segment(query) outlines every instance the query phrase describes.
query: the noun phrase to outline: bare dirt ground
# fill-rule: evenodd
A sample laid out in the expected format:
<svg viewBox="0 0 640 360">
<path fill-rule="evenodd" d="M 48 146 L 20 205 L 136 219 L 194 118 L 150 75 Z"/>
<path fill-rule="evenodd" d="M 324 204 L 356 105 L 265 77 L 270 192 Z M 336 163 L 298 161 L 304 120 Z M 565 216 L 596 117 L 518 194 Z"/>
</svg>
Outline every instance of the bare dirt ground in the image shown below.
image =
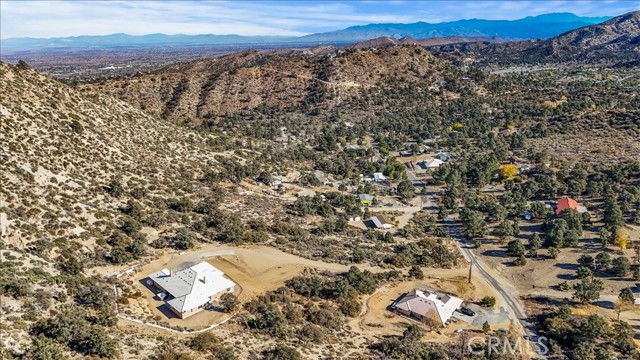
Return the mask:
<svg viewBox="0 0 640 360">
<path fill-rule="evenodd" d="M 142 294 L 142 297 L 130 299 L 128 304 L 121 305 L 120 310 L 126 315 L 141 319 L 152 319 L 162 324 L 180 328 L 199 329 L 226 319 L 230 315 L 216 311 L 203 311 L 186 319 L 180 319 L 172 315 L 155 295 L 145 284 L 143 280 L 150 274 L 163 268 L 180 269 L 202 261 L 207 261 L 222 270 L 226 275 L 237 283 L 240 288 L 237 294 L 241 302 L 246 302 L 257 296 L 276 289 L 284 285 L 285 281 L 303 273 L 309 268 L 337 272 L 347 271 L 349 266 L 310 260 L 286 253 L 274 248 L 262 246 L 244 247 L 233 247 L 217 245 L 206 245 L 190 253 L 164 252 L 157 260 L 137 268 L 135 272 L 125 276 L 121 280 L 132 286 Z M 359 265 L 360 268 L 378 272 L 385 270 L 381 268 L 373 268 L 367 265 Z M 123 270 L 112 267 L 106 267 L 110 273 L 114 273 Z M 100 273 L 108 273 L 101 269 Z"/>
<path fill-rule="evenodd" d="M 215 311 L 204 311 L 184 320 L 176 318 L 167 318 L 166 313 L 160 310 L 162 303 L 154 298 L 154 294 L 141 281 L 151 273 L 163 268 L 181 268 L 205 260 L 220 269 L 240 286 L 241 290 L 238 295 L 241 302 L 246 302 L 255 297 L 283 286 L 287 280 L 313 269 L 337 272 L 347 271 L 349 266 L 310 260 L 286 253 L 274 248 L 261 246 L 233 247 L 218 245 L 205 245 L 195 251 L 187 253 L 165 252 L 156 260 L 139 268 L 133 273 L 124 277 L 123 280 L 134 286 L 144 295 L 140 298 L 130 300 L 129 304 L 121 306 L 121 312 L 140 318 L 154 319 L 161 323 L 181 328 L 198 329 L 223 320 L 230 315 Z M 401 281 L 384 286 L 373 294 L 362 298 L 364 306 L 361 315 L 349 322 L 350 327 L 355 333 L 366 337 L 399 334 L 412 322 L 388 311 L 387 307 L 402 294 L 414 288 L 427 287 L 453 294 L 462 298 L 466 301 L 474 302 L 486 295 L 493 295 L 492 290 L 482 279 L 474 276 L 472 285 L 467 284 L 468 268 L 446 269 L 438 269 L 424 268 L 425 279 L 418 281 Z M 447 336 L 459 329 L 475 329 L 479 327 L 462 321 L 457 321 L 439 333 L 433 332 L 426 336 L 431 340 L 436 339 L 447 340 Z M 368 269 L 374 272 L 386 271 L 382 268 L 365 265 L 357 265 L 362 269 Z M 502 308 L 505 304 L 497 303 L 496 309 Z M 508 324 L 495 324 L 501 327 L 508 327 Z"/>
<path fill-rule="evenodd" d="M 566 280 L 571 286 L 580 280 L 576 278 L 577 260 L 581 255 L 586 254 L 595 257 L 602 249 L 598 236 L 594 231 L 585 231 L 577 248 L 563 248 L 557 259 L 549 259 L 547 249 L 540 249 L 537 259 L 527 259 L 527 264 L 523 266 L 513 266 L 513 258 L 506 253 L 506 245 L 496 241 L 492 243 L 483 244 L 481 250 L 474 250 L 492 270 L 498 273 L 509 281 L 516 289 L 519 295 L 525 298 L 532 297 L 547 297 L 561 302 L 572 300 L 573 290 L 563 291 L 559 290 L 558 285 Z M 612 277 L 606 274 L 599 274 L 598 278 L 604 280 L 604 288 L 599 299 L 592 305 L 577 307 L 587 314 L 592 314 L 596 313 L 613 320 L 617 319 L 617 311 L 614 306 L 621 288 L 630 287 L 638 297 L 640 284 L 629 275 L 625 278 Z M 620 318 L 628 323 L 640 332 L 640 306 L 633 306 L 622 312 Z M 517 237 L 522 238 L 524 245 L 534 231 L 541 232 L 540 223 L 530 223 L 522 221 L 521 226 L 522 233 Z M 613 259 L 623 255 L 620 250 L 610 245 L 607 250 Z M 536 306 L 530 301 L 525 301 L 525 305 L 531 313 L 536 313 Z M 639 232 L 637 226 L 630 231 L 631 239 L 638 239 Z M 632 256 L 633 250 L 628 249 L 624 253 L 633 264 Z M 640 338 L 635 339 L 640 342 Z"/>
<path fill-rule="evenodd" d="M 468 303 L 475 302 L 485 296 L 493 296 L 493 290 L 479 277 L 473 276 L 471 285 L 467 283 L 468 269 L 464 268 L 452 269 L 428 269 L 423 269 L 425 276 L 424 280 L 405 281 L 391 284 L 381 287 L 373 294 L 363 299 L 363 311 L 360 316 L 351 320 L 350 324 L 353 329 L 366 335 L 382 336 L 387 335 L 401 335 L 407 326 L 415 322 L 388 310 L 389 306 L 403 294 L 415 288 L 421 289 L 435 289 L 458 296 Z M 466 322 L 457 320 L 437 332 L 430 332 L 424 336 L 431 341 L 451 342 L 450 336 L 460 329 L 481 329 L 481 326 L 475 326 Z M 509 320 L 503 323 L 495 323 L 494 328 L 502 327 L 507 328 L 509 324 Z M 496 309 L 505 306 L 498 302 Z"/>
</svg>

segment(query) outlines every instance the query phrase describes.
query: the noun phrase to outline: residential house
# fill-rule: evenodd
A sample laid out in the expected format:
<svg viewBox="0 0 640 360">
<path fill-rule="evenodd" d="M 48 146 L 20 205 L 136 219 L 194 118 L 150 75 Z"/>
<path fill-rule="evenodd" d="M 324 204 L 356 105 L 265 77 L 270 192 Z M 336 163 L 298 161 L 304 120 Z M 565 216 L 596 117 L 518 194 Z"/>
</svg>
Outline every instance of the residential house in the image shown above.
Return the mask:
<svg viewBox="0 0 640 360">
<path fill-rule="evenodd" d="M 315 170 L 313 174 L 314 174 L 315 178 L 323 185 L 326 185 L 330 183 L 329 179 L 328 178 L 323 171 L 319 170 Z"/>
<path fill-rule="evenodd" d="M 393 226 L 393 222 L 385 216 L 383 215 L 377 215 L 379 216 L 374 216 L 370 218 L 370 220 L 376 228 L 381 229 L 391 229 Z"/>
<path fill-rule="evenodd" d="M 386 176 L 382 173 L 374 173 L 373 176 L 373 180 L 376 182 L 386 182 L 387 180 Z"/>
<path fill-rule="evenodd" d="M 391 305 L 392 309 L 406 316 L 422 321 L 426 319 L 432 319 L 438 321 L 444 326 L 451 318 L 454 312 L 461 307 L 463 300 L 459 298 L 450 295 L 414 289 L 403 296 Z"/>
<path fill-rule="evenodd" d="M 155 286 L 161 291 L 158 295 L 165 303 L 171 311 L 175 313 L 180 318 L 184 319 L 197 313 L 203 310 L 223 293 L 230 293 L 234 291 L 236 284 L 231 280 L 225 277 L 224 273 L 207 262 L 203 262 L 182 270 L 174 272 L 166 268 L 150 275 L 147 284 Z"/>
<path fill-rule="evenodd" d="M 361 149 L 361 146 L 357 145 L 348 144 L 344 146 L 344 151 L 356 151 Z"/>
<path fill-rule="evenodd" d="M 438 155 L 437 153 L 436 158 L 442 161 L 450 161 L 451 159 L 451 157 L 449 153 L 445 152 L 438 152 Z"/>
<path fill-rule="evenodd" d="M 311 197 L 315 196 L 315 191 L 311 190 L 302 190 L 296 193 L 297 198 L 298 197 L 301 197 L 306 196 Z"/>
<path fill-rule="evenodd" d="M 424 166 L 428 169 L 435 169 L 437 168 L 445 162 L 437 158 L 431 158 L 433 159 L 425 160 L 424 162 Z"/>
<path fill-rule="evenodd" d="M 268 182 L 272 187 L 277 187 L 283 184 L 282 179 L 280 176 L 275 175 L 271 175 Z"/>
<path fill-rule="evenodd" d="M 569 197 L 561 197 L 556 201 L 555 210 L 556 216 L 568 209 L 572 209 L 580 213 L 588 212 L 587 211 L 586 207 L 580 205 L 573 199 Z"/>
<path fill-rule="evenodd" d="M 524 173 L 528 172 L 532 170 L 532 166 L 529 164 L 517 164 L 518 173 Z"/>
<path fill-rule="evenodd" d="M 367 206 L 372 205 L 375 198 L 374 196 L 367 194 L 359 194 L 358 197 L 361 205 L 365 205 Z"/>
<path fill-rule="evenodd" d="M 410 150 L 403 150 L 398 153 L 403 157 L 408 157 L 413 155 L 413 152 Z"/>
<path fill-rule="evenodd" d="M 419 146 L 418 144 L 418 153 L 423 154 L 421 153 L 425 153 L 428 149 L 429 151 L 430 147 L 425 145 L 420 144 Z"/>
</svg>

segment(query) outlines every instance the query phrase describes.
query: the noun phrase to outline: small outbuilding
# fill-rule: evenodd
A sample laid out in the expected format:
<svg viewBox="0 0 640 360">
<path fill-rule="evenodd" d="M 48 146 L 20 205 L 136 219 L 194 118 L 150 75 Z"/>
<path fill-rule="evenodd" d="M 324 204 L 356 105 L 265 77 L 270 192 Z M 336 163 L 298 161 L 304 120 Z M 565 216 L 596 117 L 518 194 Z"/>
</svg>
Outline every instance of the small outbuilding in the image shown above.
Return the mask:
<svg viewBox="0 0 640 360">
<path fill-rule="evenodd" d="M 383 215 L 377 215 L 379 216 L 374 216 L 370 218 L 370 220 L 373 224 L 375 228 L 380 229 L 391 229 L 393 226 L 393 222 L 385 216 Z"/>
<path fill-rule="evenodd" d="M 367 194 L 359 194 L 358 197 L 361 205 L 365 205 L 367 206 L 372 205 L 375 198 L 374 196 Z"/>
</svg>

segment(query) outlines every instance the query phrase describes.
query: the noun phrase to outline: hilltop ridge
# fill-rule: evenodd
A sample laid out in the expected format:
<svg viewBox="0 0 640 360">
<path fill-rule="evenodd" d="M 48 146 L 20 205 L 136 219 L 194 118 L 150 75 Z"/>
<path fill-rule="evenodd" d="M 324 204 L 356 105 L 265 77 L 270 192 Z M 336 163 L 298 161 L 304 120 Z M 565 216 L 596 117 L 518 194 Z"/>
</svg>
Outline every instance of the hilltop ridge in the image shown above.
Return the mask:
<svg viewBox="0 0 640 360">
<path fill-rule="evenodd" d="M 626 66 L 634 66 L 640 60 L 640 10 L 615 17 L 602 23 L 583 27 L 565 32 L 555 37 L 549 39 L 492 44 L 487 42 L 471 42 L 429 47 L 429 50 L 437 54 L 458 52 L 477 55 L 484 58 L 486 62 L 498 64 L 521 63 L 552 63 L 565 62 L 598 63 Z"/>
</svg>

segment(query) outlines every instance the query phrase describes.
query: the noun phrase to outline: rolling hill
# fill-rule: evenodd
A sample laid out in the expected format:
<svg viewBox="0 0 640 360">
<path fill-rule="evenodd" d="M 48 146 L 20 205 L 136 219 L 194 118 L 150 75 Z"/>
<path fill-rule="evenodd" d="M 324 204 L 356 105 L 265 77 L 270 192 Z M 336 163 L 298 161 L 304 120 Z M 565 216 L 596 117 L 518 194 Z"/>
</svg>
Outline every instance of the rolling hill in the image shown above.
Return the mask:
<svg viewBox="0 0 640 360">
<path fill-rule="evenodd" d="M 403 88 L 411 83 L 426 93 L 447 70 L 447 65 L 437 59 L 418 45 L 359 50 L 329 50 L 318 55 L 305 51 L 281 51 L 269 52 L 245 51 L 218 58 L 212 58 L 170 65 L 153 74 L 139 76 L 133 79 L 127 78 L 97 82 L 79 86 L 83 91 L 106 93 L 130 103 L 152 114 L 180 123 L 200 124 L 206 120 L 216 120 L 228 114 L 250 112 L 256 109 L 305 113 L 332 109 L 343 103 L 377 96 L 391 87 Z M 370 112 L 373 108 L 363 104 L 349 109 L 358 108 L 360 112 Z"/>
<path fill-rule="evenodd" d="M 141 189 L 150 195 L 167 196 L 173 193 L 184 175 L 202 173 L 204 168 L 215 168 L 214 153 L 208 144 L 211 135 L 195 133 L 151 116 L 121 101 L 103 95 L 85 96 L 74 89 L 21 64 L 16 67 L 0 62 L 0 85 L 4 90 L 0 96 L 2 119 L 0 123 L 1 161 L 0 181 L 3 185 L 0 189 L 0 212 L 3 218 L 3 242 L 22 249 L 41 239 L 71 238 L 81 241 L 82 246 L 93 249 L 95 237 L 119 214 L 120 199 L 105 192 L 117 178 L 123 184 Z"/>
</svg>

